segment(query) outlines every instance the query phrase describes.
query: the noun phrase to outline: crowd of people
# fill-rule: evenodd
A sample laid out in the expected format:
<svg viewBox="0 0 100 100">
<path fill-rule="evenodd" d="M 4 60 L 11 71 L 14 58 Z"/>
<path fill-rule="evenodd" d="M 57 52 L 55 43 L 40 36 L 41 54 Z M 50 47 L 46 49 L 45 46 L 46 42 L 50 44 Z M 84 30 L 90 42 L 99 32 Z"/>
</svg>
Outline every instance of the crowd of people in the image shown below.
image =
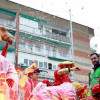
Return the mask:
<svg viewBox="0 0 100 100">
<path fill-rule="evenodd" d="M 59 69 L 55 70 L 54 74 L 54 78 L 55 80 L 53 84 L 50 83 L 49 80 L 45 79 L 41 82 L 38 81 L 40 71 L 38 67 L 34 61 L 31 66 L 28 67 L 24 70 L 20 67 L 15 68 L 11 62 L 6 59 L 7 47 L 13 43 L 14 37 L 9 33 L 7 31 L 4 27 L 0 27 L 0 41 L 2 41 L 2 40 L 7 42 L 5 47 L 4 48 L 4 49 L 0 55 L 0 100 L 100 100 L 100 67 L 99 56 L 97 53 L 93 53 L 90 55 L 90 59 L 92 62 L 92 63 L 94 66 L 90 75 L 90 89 L 88 93 L 87 89 L 87 85 L 83 85 L 77 82 L 72 82 L 68 75 L 72 71 L 78 71 L 82 70 L 78 67 L 75 67 L 75 64 L 72 62 L 67 61 L 63 62 L 60 62 L 58 65 Z"/>
</svg>

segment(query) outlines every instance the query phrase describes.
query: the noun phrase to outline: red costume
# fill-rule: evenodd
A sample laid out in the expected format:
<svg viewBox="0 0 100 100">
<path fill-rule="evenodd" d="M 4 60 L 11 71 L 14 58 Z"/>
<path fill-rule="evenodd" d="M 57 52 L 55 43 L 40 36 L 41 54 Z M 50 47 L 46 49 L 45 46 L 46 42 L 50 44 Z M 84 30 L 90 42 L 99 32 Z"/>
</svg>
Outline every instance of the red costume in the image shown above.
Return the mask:
<svg viewBox="0 0 100 100">
<path fill-rule="evenodd" d="M 57 74 L 58 70 L 61 70 L 59 69 L 55 71 L 54 74 L 55 79 L 54 86 L 60 85 L 65 82 L 67 82 L 71 83 L 71 81 L 69 77 L 67 77 L 69 76 L 65 74 L 59 75 Z"/>
<path fill-rule="evenodd" d="M 65 61 L 65 62 L 61 62 L 58 64 L 58 67 L 60 67 L 60 69 L 55 70 L 55 72 L 54 72 L 55 82 L 54 82 L 54 86 L 61 85 L 62 83 L 64 83 L 64 82 L 69 82 L 69 83 L 72 83 L 71 79 L 69 78 L 68 74 L 69 74 L 70 71 L 69 71 L 70 69 L 69 68 L 75 67 L 75 66 L 73 62 Z M 59 71 L 61 71 L 61 74 L 58 74 Z M 66 67 L 68 69 L 65 73 Z M 63 71 L 60 70 L 65 69 Z M 68 72 L 68 73 L 67 73 Z M 66 74 L 67 74 L 67 75 Z"/>
<path fill-rule="evenodd" d="M 31 66 L 27 68 L 23 76 L 22 75 L 21 82 L 20 82 L 20 88 L 21 88 L 21 90 L 24 90 L 22 91 L 23 92 L 23 100 L 28 100 L 30 98 L 30 95 L 33 90 L 36 86 L 38 84 L 38 81 L 34 79 L 31 79 L 30 76 L 33 75 L 32 73 L 40 73 L 36 71 L 39 70 L 39 69 L 33 61 L 33 64 Z M 27 71 L 27 70 L 29 70 Z M 31 72 L 31 71 L 33 71 Z M 27 76 L 26 75 L 27 74 Z M 27 77 L 27 76 L 29 76 Z M 29 72 L 28 72 L 29 71 Z M 23 81 L 24 80 L 24 81 Z M 24 84 L 24 85 L 23 85 Z"/>
<path fill-rule="evenodd" d="M 22 100 L 28 100 L 28 98 L 29 98 L 31 93 L 38 83 L 39 82 L 34 80 L 32 81 L 31 79 L 27 79 L 26 82 L 24 89 L 24 99 Z"/>
</svg>

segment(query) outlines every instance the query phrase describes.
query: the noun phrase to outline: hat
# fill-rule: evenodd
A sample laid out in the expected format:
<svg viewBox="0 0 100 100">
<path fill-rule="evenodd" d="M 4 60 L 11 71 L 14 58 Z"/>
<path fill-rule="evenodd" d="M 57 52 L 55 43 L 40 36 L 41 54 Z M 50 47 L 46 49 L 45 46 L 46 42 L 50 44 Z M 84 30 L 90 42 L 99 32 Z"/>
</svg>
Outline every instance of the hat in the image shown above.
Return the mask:
<svg viewBox="0 0 100 100">
<path fill-rule="evenodd" d="M 37 67 L 36 63 L 34 62 L 32 62 L 32 66 L 31 64 L 27 69 L 35 69 L 33 68 Z"/>
<path fill-rule="evenodd" d="M 63 68 L 65 65 L 67 69 L 69 67 L 71 68 L 76 66 L 75 65 L 73 62 L 65 61 L 64 62 L 60 62 L 58 65 L 58 67 Z M 68 66 L 68 65 L 69 65 L 69 66 Z"/>
<path fill-rule="evenodd" d="M 16 67 L 15 69 L 17 73 L 19 73 L 24 70 L 20 67 Z"/>
<path fill-rule="evenodd" d="M 40 73 L 40 71 L 38 67 L 35 67 L 33 70 L 33 72 L 29 72 L 28 74 L 28 78 L 31 74 L 32 76 L 32 73 Z"/>
</svg>

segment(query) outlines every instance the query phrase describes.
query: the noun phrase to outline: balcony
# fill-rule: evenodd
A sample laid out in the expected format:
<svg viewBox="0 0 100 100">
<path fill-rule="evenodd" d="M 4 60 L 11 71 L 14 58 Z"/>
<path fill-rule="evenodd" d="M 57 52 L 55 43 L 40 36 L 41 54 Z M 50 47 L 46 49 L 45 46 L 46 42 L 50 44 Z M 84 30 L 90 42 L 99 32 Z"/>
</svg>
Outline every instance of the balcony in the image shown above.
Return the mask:
<svg viewBox="0 0 100 100">
<path fill-rule="evenodd" d="M 29 45 L 24 45 L 26 44 L 19 43 L 19 51 L 33 54 L 37 55 L 44 56 L 52 58 L 52 57 L 57 58 L 56 61 L 57 59 L 68 60 L 72 61 L 72 55 L 68 54 L 68 52 L 58 52 L 60 51 L 57 52 L 56 50 L 54 51 L 55 50 L 45 49 L 41 47 L 37 47 L 35 46 L 33 47 Z M 55 60 L 55 59 L 54 58 L 54 60 Z"/>
<path fill-rule="evenodd" d="M 46 37 L 52 39 L 57 40 L 61 42 L 65 42 L 66 43 L 71 44 L 70 38 L 69 37 L 65 37 L 65 36 L 53 33 L 46 32 Z"/>
<path fill-rule="evenodd" d="M 20 32 L 26 33 L 32 35 L 44 38 L 54 40 L 55 41 L 56 40 L 58 42 L 64 42 L 66 45 L 66 43 L 70 45 L 71 45 L 71 42 L 69 37 L 65 37 L 65 36 L 59 34 L 51 33 L 45 30 L 41 31 L 40 29 L 32 27 L 33 26 L 29 26 L 21 24 L 20 25 Z"/>
<path fill-rule="evenodd" d="M 3 13 L 0 13 L 0 26 L 5 27 L 8 29 L 16 30 L 16 27 L 15 16 L 8 15 Z"/>
</svg>

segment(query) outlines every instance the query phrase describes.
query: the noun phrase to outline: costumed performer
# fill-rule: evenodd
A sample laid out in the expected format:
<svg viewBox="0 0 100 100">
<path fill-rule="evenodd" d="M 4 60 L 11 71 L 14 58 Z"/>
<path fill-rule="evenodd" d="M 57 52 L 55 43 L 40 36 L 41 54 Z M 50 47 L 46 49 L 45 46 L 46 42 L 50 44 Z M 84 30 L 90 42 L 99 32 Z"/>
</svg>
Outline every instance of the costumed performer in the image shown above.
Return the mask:
<svg viewBox="0 0 100 100">
<path fill-rule="evenodd" d="M 55 79 L 54 86 L 60 85 L 61 84 L 65 82 L 67 82 L 72 83 L 71 79 L 68 77 L 70 76 L 68 76 L 71 71 L 78 71 L 81 69 L 79 67 L 75 67 L 75 64 L 72 62 L 67 61 L 63 62 L 60 62 L 58 65 L 59 68 L 60 66 L 60 69 L 55 70 L 54 75 Z"/>
<path fill-rule="evenodd" d="M 8 43 L 10 46 L 13 42 L 14 38 L 11 34 L 7 32 L 6 28 L 2 27 L 0 27 L 0 43 L 2 40 L 7 42 L 0 56 L 0 100 L 16 100 L 18 99 L 17 90 L 18 82 L 17 84 L 18 77 L 14 67 L 12 63 L 5 58 L 7 53 Z"/>
<path fill-rule="evenodd" d="M 34 89 L 33 92 L 32 92 L 30 97 L 29 100 L 76 100 L 76 91 L 74 87 L 75 86 L 73 86 L 68 82 L 66 82 L 58 86 L 51 86 L 47 87 L 47 84 L 40 82 L 39 83 Z"/>
<path fill-rule="evenodd" d="M 35 62 L 33 62 L 32 65 L 27 68 L 26 69 L 22 76 L 20 80 L 20 84 L 19 82 L 20 87 L 23 91 L 24 94 L 23 99 L 24 100 L 28 100 L 30 96 L 31 93 L 38 83 L 38 80 L 40 71 Z"/>
<path fill-rule="evenodd" d="M 86 100 L 87 96 L 87 85 L 83 86 L 84 85 L 77 83 L 79 82 L 73 82 L 72 84 L 68 82 L 64 82 L 64 83 L 58 86 L 52 86 L 46 87 L 48 86 L 44 83 L 41 83 L 41 82 L 34 88 L 33 92 L 32 92 L 30 97 L 29 100 Z"/>
</svg>

